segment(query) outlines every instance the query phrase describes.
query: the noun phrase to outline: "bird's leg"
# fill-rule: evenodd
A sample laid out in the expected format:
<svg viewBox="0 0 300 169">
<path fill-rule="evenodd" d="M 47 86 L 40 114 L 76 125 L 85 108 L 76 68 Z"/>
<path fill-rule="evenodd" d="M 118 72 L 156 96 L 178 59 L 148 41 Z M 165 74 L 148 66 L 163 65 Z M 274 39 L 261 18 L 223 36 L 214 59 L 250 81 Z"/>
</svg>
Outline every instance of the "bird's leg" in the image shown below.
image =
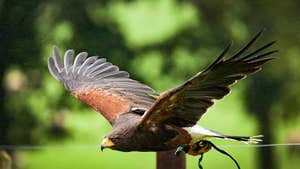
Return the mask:
<svg viewBox="0 0 300 169">
<path fill-rule="evenodd" d="M 184 146 L 180 146 L 176 149 L 175 154 L 177 156 L 182 152 L 188 153 L 190 154 L 192 150 L 193 147 L 189 145 L 182 145 Z M 200 153 L 200 157 L 198 161 L 198 165 L 199 169 L 203 169 L 202 165 L 201 164 L 202 158 L 203 160 L 203 153 Z M 194 153 L 193 155 L 195 155 Z"/>
<path fill-rule="evenodd" d="M 185 152 L 189 154 L 194 156 L 199 155 L 200 155 L 200 157 L 198 161 L 198 165 L 199 169 L 203 169 L 201 162 L 203 158 L 203 154 L 209 151 L 212 147 L 219 152 L 226 155 L 227 156 L 232 159 L 235 163 L 238 169 L 240 169 L 240 167 L 237 161 L 229 154 L 225 151 L 219 148 L 211 142 L 206 140 L 201 140 L 197 142 L 190 145 L 188 150 L 187 148 Z"/>
<path fill-rule="evenodd" d="M 194 156 L 200 155 L 205 153 L 209 151 L 211 148 L 212 147 L 209 141 L 205 140 L 201 140 L 197 142 L 190 145 L 190 148 L 187 153 Z"/>
</svg>

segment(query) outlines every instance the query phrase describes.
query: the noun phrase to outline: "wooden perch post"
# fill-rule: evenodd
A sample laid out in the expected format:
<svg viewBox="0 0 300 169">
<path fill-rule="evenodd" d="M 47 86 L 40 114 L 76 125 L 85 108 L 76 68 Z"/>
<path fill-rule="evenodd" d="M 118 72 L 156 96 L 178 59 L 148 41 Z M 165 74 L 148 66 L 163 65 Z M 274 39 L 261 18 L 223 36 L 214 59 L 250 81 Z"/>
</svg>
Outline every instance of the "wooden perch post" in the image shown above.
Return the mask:
<svg viewBox="0 0 300 169">
<path fill-rule="evenodd" d="M 156 160 L 156 168 L 159 169 L 185 169 L 186 167 L 186 163 L 185 154 L 181 152 L 179 156 L 175 156 L 175 150 L 170 150 L 172 151 L 158 152 L 157 151 Z"/>
</svg>

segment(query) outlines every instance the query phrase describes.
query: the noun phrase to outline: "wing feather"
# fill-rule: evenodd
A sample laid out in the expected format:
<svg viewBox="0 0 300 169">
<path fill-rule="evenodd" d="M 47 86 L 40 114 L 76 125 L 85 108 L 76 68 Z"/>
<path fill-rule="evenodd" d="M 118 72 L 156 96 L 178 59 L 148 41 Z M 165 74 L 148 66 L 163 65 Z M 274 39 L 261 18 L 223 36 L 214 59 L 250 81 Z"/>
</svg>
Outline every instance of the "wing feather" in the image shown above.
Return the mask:
<svg viewBox="0 0 300 169">
<path fill-rule="evenodd" d="M 97 57 L 96 56 L 92 56 L 92 57 L 87 58 L 85 62 L 81 65 L 78 71 L 78 74 L 83 74 L 84 75 L 85 70 L 97 60 Z"/>
<path fill-rule="evenodd" d="M 67 50 L 64 56 L 64 68 L 66 69 L 66 73 L 68 74 L 71 68 L 73 63 L 73 59 L 74 51 L 72 50 Z"/>
<path fill-rule="evenodd" d="M 58 72 L 61 72 L 64 66 L 63 66 L 60 56 L 58 48 L 55 46 L 54 49 L 54 59 L 55 65 L 58 70 Z"/>
<path fill-rule="evenodd" d="M 230 92 L 229 87 L 234 84 L 239 80 L 244 78 L 249 74 L 254 73 L 260 70 L 262 65 L 266 62 L 273 59 L 270 55 L 278 51 L 275 50 L 269 51 L 264 51 L 275 43 L 275 41 L 268 43 L 248 54 L 244 54 L 255 42 L 261 35 L 262 31 L 257 34 L 240 50 L 236 54 L 225 60 L 225 54 L 229 51 L 231 44 L 229 44 L 216 60 L 203 71 L 197 74 L 183 84 L 171 90 L 167 91 L 160 95 L 153 105 L 146 111 L 140 124 L 142 126 L 148 126 L 155 125 L 158 123 L 170 123 L 182 127 L 195 125 L 201 117 L 213 103 L 213 99 L 221 99 Z"/>
<path fill-rule="evenodd" d="M 94 56 L 87 58 L 89 54 L 85 52 L 79 53 L 75 58 L 74 63 L 73 60 L 74 50 L 67 50 L 64 56 L 64 63 L 62 61 L 57 47 L 54 47 L 54 56 L 48 58 L 48 67 L 51 74 L 55 79 L 63 83 L 68 91 L 69 91 L 76 97 L 83 102 L 94 108 L 94 109 L 98 111 L 112 124 L 114 120 L 120 114 L 128 112 L 132 109 L 140 109 L 144 111 L 150 107 L 155 100 L 155 98 L 150 95 L 156 95 L 156 92 L 151 88 L 147 86 L 129 78 L 128 72 L 124 71 L 120 71 L 118 67 L 109 62 L 107 62 L 105 58 L 98 58 Z"/>
<path fill-rule="evenodd" d="M 81 66 L 84 62 L 88 55 L 88 53 L 86 52 L 81 52 L 83 53 L 79 53 L 75 59 L 74 64 L 72 71 L 73 74 L 77 74 L 76 70 L 77 72 L 81 67 Z"/>
</svg>

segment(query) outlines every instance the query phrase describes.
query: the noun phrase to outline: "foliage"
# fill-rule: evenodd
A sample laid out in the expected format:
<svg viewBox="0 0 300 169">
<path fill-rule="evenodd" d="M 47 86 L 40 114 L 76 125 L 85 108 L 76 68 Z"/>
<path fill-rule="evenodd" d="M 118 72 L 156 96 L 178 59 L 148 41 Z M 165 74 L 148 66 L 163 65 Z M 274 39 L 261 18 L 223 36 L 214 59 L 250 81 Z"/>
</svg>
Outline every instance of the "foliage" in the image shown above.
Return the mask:
<svg viewBox="0 0 300 169">
<path fill-rule="evenodd" d="M 266 135 L 266 143 L 289 142 L 290 133 L 299 133 L 300 87 L 300 77 L 298 66 L 300 62 L 299 35 L 300 26 L 298 10 L 300 3 L 294 0 L 290 0 L 274 2 L 269 0 L 235 1 L 159 0 L 114 0 L 66 1 L 50 0 L 46 1 L 38 0 L 23 1 L 9 0 L 0 0 L 0 53 L 1 57 L 0 68 L 1 85 L 0 90 L 0 144 L 25 144 L 38 145 L 65 144 L 69 145 L 84 144 L 95 145 L 110 129 L 109 124 L 100 116 L 70 96 L 59 83 L 52 78 L 47 69 L 47 57 L 51 54 L 53 45 L 57 45 L 62 51 L 72 47 L 76 52 L 87 51 L 92 55 L 99 55 L 107 59 L 130 73 L 131 77 L 148 84 L 160 92 L 179 84 L 202 69 L 217 56 L 231 39 L 235 42 L 234 49 L 238 48 L 256 32 L 263 28 L 268 28 L 260 43 L 275 39 L 279 42 L 275 48 L 279 49 L 278 59 L 264 66 L 264 70 L 233 87 L 233 94 L 218 103 L 200 122 L 209 128 L 235 134 L 251 134 L 262 133 Z M 96 165 L 107 168 L 117 168 L 125 160 L 129 168 L 154 168 L 154 153 L 133 153 L 127 154 L 115 152 L 99 153 L 95 150 L 82 151 L 78 150 L 63 151 L 50 149 L 33 152 L 22 151 L 20 155 L 24 162 L 18 167 L 23 168 L 50 168 L 73 168 L 80 164 L 82 168 L 89 168 Z M 258 168 L 286 168 L 282 165 L 296 168 L 296 159 L 300 155 L 290 155 L 289 149 L 281 148 L 267 148 L 258 150 L 256 159 L 254 150 L 231 150 L 241 159 L 243 168 L 254 168 L 254 161 L 260 162 Z M 218 158 L 216 154 L 212 153 L 204 158 L 211 159 L 207 165 L 215 166 L 232 165 L 222 160 L 220 164 L 213 164 L 213 158 Z M 189 158 L 187 167 L 194 168 L 195 158 Z M 121 163 L 114 163 L 117 159 Z"/>
</svg>

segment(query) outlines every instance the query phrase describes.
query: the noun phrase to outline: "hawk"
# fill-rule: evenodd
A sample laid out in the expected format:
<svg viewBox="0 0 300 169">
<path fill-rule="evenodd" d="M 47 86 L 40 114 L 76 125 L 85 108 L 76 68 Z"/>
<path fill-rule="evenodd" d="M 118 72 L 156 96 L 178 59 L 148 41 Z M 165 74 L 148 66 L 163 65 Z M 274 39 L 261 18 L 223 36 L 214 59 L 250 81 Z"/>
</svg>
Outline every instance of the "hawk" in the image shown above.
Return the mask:
<svg viewBox="0 0 300 169">
<path fill-rule="evenodd" d="M 108 148 L 115 150 L 127 152 L 132 151 L 163 151 L 175 149 L 181 150 L 193 155 L 201 154 L 209 150 L 211 147 L 204 146 L 205 149 L 190 149 L 200 144 L 198 142 L 210 137 L 235 140 L 250 143 L 256 143 L 261 141 L 260 136 L 233 136 L 227 135 L 201 127 L 197 123 L 202 116 L 214 103 L 214 99 L 221 99 L 230 92 L 230 87 L 239 80 L 244 78 L 249 74 L 259 71 L 264 63 L 273 59 L 270 55 L 278 51 L 270 50 L 267 49 L 275 43 L 275 40 L 249 52 L 249 49 L 261 35 L 263 31 L 259 31 L 242 49 L 230 57 L 224 58 L 231 46 L 231 42 L 212 64 L 179 86 L 159 94 L 150 87 L 130 78 L 128 72 L 122 71 L 116 66 L 102 58 L 95 56 L 88 57 L 88 53 L 85 52 L 79 53 L 73 62 L 74 50 L 67 50 L 64 55 L 64 61 L 62 61 L 58 48 L 54 46 L 54 55 L 48 58 L 48 67 L 50 72 L 54 78 L 64 84 L 65 88 L 74 96 L 78 99 L 102 114 L 109 122 L 113 128 L 111 132 L 105 136 L 101 144 L 101 149 Z M 188 149 L 185 145 L 189 145 Z"/>
</svg>

